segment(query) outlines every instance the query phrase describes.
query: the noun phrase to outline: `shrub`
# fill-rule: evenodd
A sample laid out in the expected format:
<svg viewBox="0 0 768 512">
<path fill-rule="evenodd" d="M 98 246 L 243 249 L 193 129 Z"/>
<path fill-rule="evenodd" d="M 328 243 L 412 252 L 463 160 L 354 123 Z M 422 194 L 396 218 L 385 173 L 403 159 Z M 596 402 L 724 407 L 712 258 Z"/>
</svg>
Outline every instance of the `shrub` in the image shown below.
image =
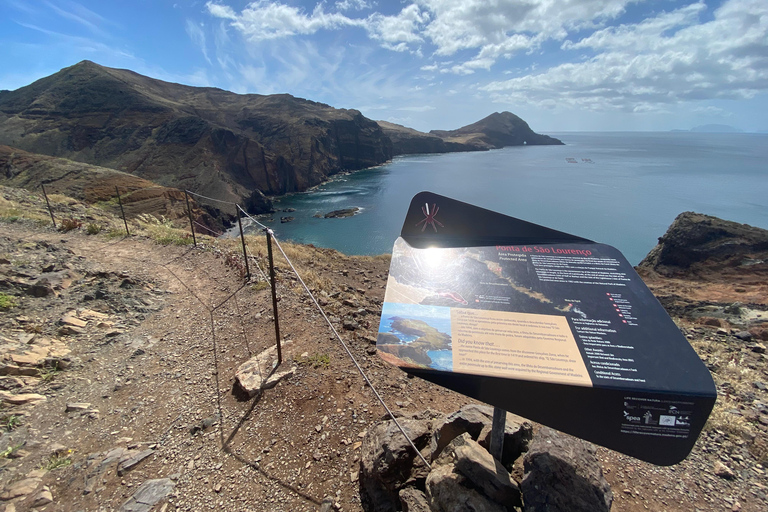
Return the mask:
<svg viewBox="0 0 768 512">
<path fill-rule="evenodd" d="M 60 223 L 59 230 L 63 232 L 68 232 L 73 230 L 78 229 L 82 226 L 82 222 L 76 219 L 72 218 L 64 218 Z"/>
<path fill-rule="evenodd" d="M 8 309 L 16 306 L 17 303 L 14 297 L 1 292 L 0 293 L 0 309 Z"/>
<path fill-rule="evenodd" d="M 86 233 L 89 235 L 95 235 L 101 232 L 103 227 L 97 224 L 91 223 L 87 225 L 86 229 Z"/>
</svg>

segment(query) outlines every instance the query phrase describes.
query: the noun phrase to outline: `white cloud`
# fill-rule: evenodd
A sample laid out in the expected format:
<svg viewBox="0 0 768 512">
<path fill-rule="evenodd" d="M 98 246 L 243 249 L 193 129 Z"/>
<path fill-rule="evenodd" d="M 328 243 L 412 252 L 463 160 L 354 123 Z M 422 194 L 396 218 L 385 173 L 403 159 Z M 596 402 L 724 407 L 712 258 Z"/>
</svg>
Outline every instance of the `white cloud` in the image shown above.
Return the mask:
<svg viewBox="0 0 768 512">
<path fill-rule="evenodd" d="M 201 51 L 204 57 L 209 64 L 212 64 L 211 60 L 208 56 L 205 33 L 202 26 L 187 18 L 185 25 L 186 32 L 192 41 Z"/>
<path fill-rule="evenodd" d="M 768 3 L 761 0 L 731 0 L 715 10 L 711 21 L 700 23 L 698 19 L 706 7 L 701 4 L 693 4 L 636 24 L 602 29 L 576 42 L 567 42 L 562 47 L 573 50 L 590 50 L 598 53 L 584 62 L 566 63 L 555 66 L 539 74 L 493 82 L 479 88 L 490 93 L 498 101 L 510 103 L 527 101 L 542 105 L 554 99 L 561 105 L 582 107 L 595 110 L 618 109 L 633 112 L 659 111 L 665 109 L 664 105 L 715 98 L 730 99 L 747 99 L 762 91 L 768 90 Z"/>
<path fill-rule="evenodd" d="M 326 13 L 321 2 L 310 14 L 306 14 L 302 9 L 275 2 L 270 2 L 266 0 L 260 0 L 246 6 L 238 16 L 230 7 L 208 2 L 206 6 L 210 14 L 216 17 L 232 20 L 232 26 L 238 30 L 251 42 L 282 38 L 298 35 L 310 35 L 322 30 L 336 29 L 345 26 L 362 26 L 365 21 L 358 19 L 353 19 L 339 13 Z"/>
<path fill-rule="evenodd" d="M 355 10 L 359 11 L 360 10 L 370 9 L 373 4 L 364 0 L 344 0 L 342 1 L 337 1 L 335 4 L 336 9 L 340 11 Z"/>
<path fill-rule="evenodd" d="M 63 8 L 50 2 L 45 1 L 45 4 L 48 8 L 62 17 L 75 22 L 85 27 L 94 34 L 102 37 L 108 35 L 101 27 L 108 22 L 105 18 L 77 3 L 72 1 L 62 2 Z"/>
<path fill-rule="evenodd" d="M 422 24 L 429 20 L 429 15 L 426 13 L 422 13 L 418 6 L 412 4 L 402 9 L 401 12 L 393 16 L 386 16 L 379 13 L 374 13 L 365 20 L 365 27 L 368 31 L 371 38 L 382 41 L 387 44 L 400 46 L 396 51 L 404 51 L 408 46 L 400 43 L 414 43 L 424 41 L 418 32 Z"/>
<path fill-rule="evenodd" d="M 402 111 L 421 112 L 425 112 L 437 109 L 436 107 L 429 105 L 423 105 L 421 106 L 406 106 L 397 108 L 396 110 Z"/>
</svg>

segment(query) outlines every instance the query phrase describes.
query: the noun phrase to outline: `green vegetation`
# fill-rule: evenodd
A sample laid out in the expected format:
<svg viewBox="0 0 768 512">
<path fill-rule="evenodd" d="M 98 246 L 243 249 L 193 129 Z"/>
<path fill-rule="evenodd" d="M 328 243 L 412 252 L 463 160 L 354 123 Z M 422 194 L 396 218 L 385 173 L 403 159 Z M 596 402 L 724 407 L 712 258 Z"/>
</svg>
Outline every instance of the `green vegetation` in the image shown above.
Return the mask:
<svg viewBox="0 0 768 512">
<path fill-rule="evenodd" d="M 38 369 L 38 375 L 42 382 L 51 382 L 61 371 L 55 363 L 52 367 L 45 367 Z"/>
<path fill-rule="evenodd" d="M 13 431 L 17 427 L 21 424 L 21 416 L 11 414 L 0 419 L 0 427 L 9 432 Z"/>
<path fill-rule="evenodd" d="M 102 226 L 97 224 L 91 223 L 87 225 L 86 229 L 86 233 L 89 235 L 95 235 L 101 232 L 102 230 Z"/>
<path fill-rule="evenodd" d="M 252 290 L 257 292 L 260 291 L 270 288 L 270 284 L 268 282 L 264 281 L 259 281 L 255 283 L 251 286 Z"/>
<path fill-rule="evenodd" d="M 308 363 L 312 365 L 313 368 L 320 368 L 327 369 L 330 365 L 330 358 L 328 354 L 312 354 L 307 360 Z"/>
<path fill-rule="evenodd" d="M 0 292 L 0 309 L 9 309 L 13 307 L 18 306 L 16 300 L 13 296 Z"/>
<path fill-rule="evenodd" d="M 141 228 L 153 240 L 157 243 L 163 245 L 189 245 L 194 242 L 192 235 L 184 230 L 174 227 L 172 222 L 164 217 L 158 219 L 150 214 L 140 214 L 138 218 Z"/>
<path fill-rule="evenodd" d="M 8 459 L 13 458 L 14 454 L 23 446 L 23 443 L 20 443 L 20 444 L 9 446 L 4 450 L 0 453 L 0 458 L 3 458 Z"/>
<path fill-rule="evenodd" d="M 70 449 L 65 453 L 58 453 L 52 455 L 46 459 L 45 458 L 38 468 L 48 471 L 53 471 L 53 470 L 68 466 L 72 464 L 71 454 L 74 452 Z"/>
</svg>

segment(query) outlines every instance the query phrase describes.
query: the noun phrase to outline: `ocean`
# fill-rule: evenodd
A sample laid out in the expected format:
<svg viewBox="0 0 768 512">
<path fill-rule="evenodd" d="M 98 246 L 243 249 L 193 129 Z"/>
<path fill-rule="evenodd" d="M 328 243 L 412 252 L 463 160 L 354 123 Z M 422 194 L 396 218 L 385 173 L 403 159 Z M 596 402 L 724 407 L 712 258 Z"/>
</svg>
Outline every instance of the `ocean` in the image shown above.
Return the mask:
<svg viewBox="0 0 768 512">
<path fill-rule="evenodd" d="M 492 151 L 399 157 L 386 165 L 340 176 L 310 191 L 286 196 L 275 201 L 276 210 L 296 209 L 294 212 L 277 212 L 270 224 L 278 238 L 332 248 L 348 254 L 389 254 L 400 231 L 409 202 L 416 193 L 426 190 L 619 248 L 633 265 L 641 261 L 680 212 L 693 211 L 768 229 L 768 134 L 718 134 L 675 132 L 589 133 L 550 133 L 567 145 L 511 147 Z M 339 219 L 314 218 L 316 214 L 349 207 L 361 208 L 356 216 Z M 293 222 L 280 223 L 280 217 L 294 216 Z"/>
</svg>

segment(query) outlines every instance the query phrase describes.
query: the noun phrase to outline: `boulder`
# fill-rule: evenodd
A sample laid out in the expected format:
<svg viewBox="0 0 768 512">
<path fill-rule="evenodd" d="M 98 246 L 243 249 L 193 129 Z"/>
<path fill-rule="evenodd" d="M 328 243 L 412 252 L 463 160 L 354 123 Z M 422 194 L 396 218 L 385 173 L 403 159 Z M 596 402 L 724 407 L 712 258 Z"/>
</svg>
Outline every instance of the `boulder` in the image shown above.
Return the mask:
<svg viewBox="0 0 768 512">
<path fill-rule="evenodd" d="M 614 495 L 604 477 L 593 445 L 542 426 L 535 435 L 524 460 L 524 477 L 521 484 L 525 512 L 609 512 Z"/>
<path fill-rule="evenodd" d="M 437 467 L 430 472 L 426 482 L 427 495 L 431 511 L 439 512 L 464 512 L 468 511 L 479 512 L 508 512 L 507 508 L 494 502 L 465 485 L 466 478 L 455 470 L 455 466 L 451 464 Z"/>
<path fill-rule="evenodd" d="M 445 422 L 435 430 L 431 443 L 431 448 L 433 460 L 440 456 L 441 451 L 453 439 L 464 432 L 469 433 L 473 440 L 478 441 L 484 448 L 488 449 L 492 427 L 493 407 L 474 404 L 469 404 L 445 418 Z M 532 424 L 526 422 L 518 423 L 513 415 L 508 414 L 506 419 L 502 463 L 505 467 L 511 467 L 512 463 L 526 450 L 533 434 Z"/>
<path fill-rule="evenodd" d="M 361 447 L 360 474 L 359 478 L 362 504 L 367 511 L 388 512 L 398 510 L 400 505 L 399 493 L 407 484 L 422 485 L 428 473 L 428 469 L 414 451 L 409 443 L 392 420 L 384 420 L 369 429 Z M 429 457 L 427 450 L 434 426 L 443 417 L 438 413 L 428 410 L 398 418 L 399 423 L 408 434 L 415 446 Z"/>
<path fill-rule="evenodd" d="M 128 500 L 123 503 L 119 509 L 120 512 L 149 512 L 155 504 L 166 497 L 173 490 L 174 484 L 172 480 L 168 478 L 162 478 L 145 481 Z"/>
<path fill-rule="evenodd" d="M 424 492 L 421 491 L 412 487 L 406 487 L 399 492 L 399 496 L 402 509 L 403 512 L 431 512 L 427 498 Z"/>
<path fill-rule="evenodd" d="M 505 468 L 485 449 L 475 442 L 469 441 L 465 445 L 457 447 L 455 451 L 456 457 L 455 469 L 463 475 L 472 483 L 472 487 L 479 490 L 492 501 L 503 504 L 508 507 L 512 506 L 517 507 L 522 506 L 521 493 L 517 483 L 513 481 Z"/>
</svg>

